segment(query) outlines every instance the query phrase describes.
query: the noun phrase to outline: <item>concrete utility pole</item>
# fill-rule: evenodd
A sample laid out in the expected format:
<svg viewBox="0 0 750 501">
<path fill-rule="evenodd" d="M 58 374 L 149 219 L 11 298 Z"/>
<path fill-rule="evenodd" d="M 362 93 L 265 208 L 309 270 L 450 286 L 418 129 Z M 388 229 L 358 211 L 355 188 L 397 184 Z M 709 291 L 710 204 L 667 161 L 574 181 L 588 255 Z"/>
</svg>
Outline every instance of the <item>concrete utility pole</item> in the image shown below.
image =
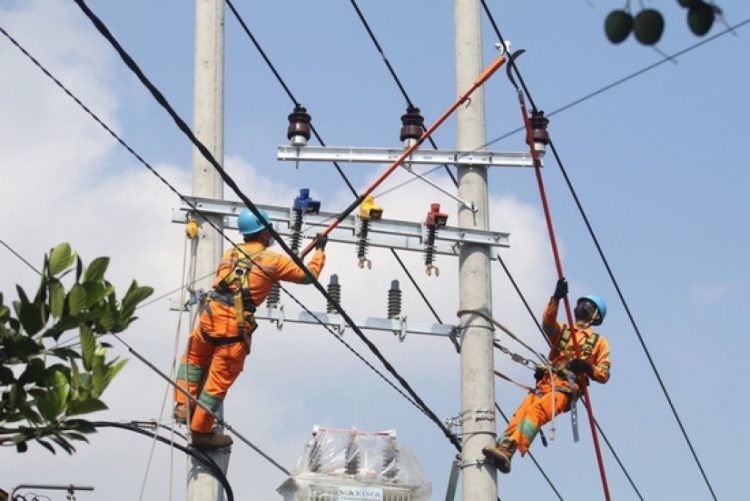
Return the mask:
<svg viewBox="0 0 750 501">
<path fill-rule="evenodd" d="M 495 437 L 493 332 L 490 323 L 476 315 L 465 313 L 459 318 L 462 330 L 461 353 L 461 402 L 463 462 L 462 497 L 464 501 L 490 501 L 497 499 L 497 482 L 495 468 L 485 464 L 481 449 L 492 442 Z M 484 68 L 482 59 L 480 5 L 478 0 L 454 0 L 456 75 L 457 93 L 461 93 L 477 78 Z M 460 310 L 482 310 L 491 316 L 491 297 L 490 258 L 488 246 L 462 245 L 459 257 L 459 280 Z M 458 168 L 459 198 L 474 202 L 477 213 L 459 205 L 459 226 L 463 228 L 489 229 L 487 170 L 486 166 L 459 164 Z M 469 104 L 457 110 L 457 149 L 471 150 L 485 144 L 484 90 L 480 87 L 473 95 Z"/>
<path fill-rule="evenodd" d="M 224 0 L 196 0 L 194 94 L 194 117 L 193 130 L 195 135 L 207 148 L 218 162 L 223 165 L 224 53 Z M 210 276 L 195 284 L 196 289 L 210 290 L 215 268 L 223 253 L 224 240 L 205 220 L 201 220 L 197 251 L 195 277 Z M 193 196 L 223 200 L 223 180 L 195 147 L 193 151 L 192 186 Z M 210 474 L 202 463 L 191 457 L 187 485 L 188 501 L 207 501 L 224 499 L 222 485 Z M 230 454 L 230 448 L 211 451 L 210 456 L 226 473 Z M 219 227 L 223 228 L 223 216 L 207 216 Z"/>
</svg>

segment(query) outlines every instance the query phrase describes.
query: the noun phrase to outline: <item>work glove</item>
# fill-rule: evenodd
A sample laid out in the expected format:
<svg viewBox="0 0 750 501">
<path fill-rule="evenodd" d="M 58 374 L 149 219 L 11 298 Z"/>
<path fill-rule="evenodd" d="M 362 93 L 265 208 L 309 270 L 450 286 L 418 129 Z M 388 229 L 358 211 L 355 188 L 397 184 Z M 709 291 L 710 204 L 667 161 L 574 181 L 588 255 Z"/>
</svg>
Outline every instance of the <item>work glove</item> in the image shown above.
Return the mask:
<svg viewBox="0 0 750 501">
<path fill-rule="evenodd" d="M 325 250 L 328 241 L 328 237 L 326 235 L 318 234 L 316 236 L 315 245 L 315 249 L 318 250 Z"/>
<path fill-rule="evenodd" d="M 581 359 L 574 359 L 569 362 L 567 366 L 569 370 L 577 374 L 584 373 L 593 378 L 593 367 L 590 363 L 585 360 Z"/>
<path fill-rule="evenodd" d="M 553 296 L 553 298 L 559 301 L 568 293 L 568 284 L 566 279 L 562 276 L 557 282 Z"/>
</svg>

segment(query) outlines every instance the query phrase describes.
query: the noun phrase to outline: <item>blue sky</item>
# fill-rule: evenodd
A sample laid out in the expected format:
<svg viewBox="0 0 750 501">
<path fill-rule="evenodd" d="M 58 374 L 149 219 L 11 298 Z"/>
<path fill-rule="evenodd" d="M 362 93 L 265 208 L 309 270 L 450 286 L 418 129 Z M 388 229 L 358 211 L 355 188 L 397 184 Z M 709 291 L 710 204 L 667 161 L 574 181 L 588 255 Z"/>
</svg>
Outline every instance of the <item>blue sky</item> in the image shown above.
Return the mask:
<svg viewBox="0 0 750 501">
<path fill-rule="evenodd" d="M 743 471 L 749 440 L 738 423 L 750 411 L 744 383 L 750 344 L 742 329 L 750 309 L 746 188 L 750 185 L 744 150 L 748 104 L 747 26 L 552 117 L 550 133 L 652 356 L 719 499 L 741 499 L 748 486 Z M 112 282 L 124 288 L 132 277 L 155 287 L 157 297 L 181 285 L 184 243 L 182 228 L 169 222 L 177 199 L 2 37 L 0 41 L 0 207 L 6 216 L 0 238 L 34 264 L 55 243 L 68 240 L 88 262 L 99 255 L 112 256 Z M 401 443 L 412 449 L 433 484 L 433 499 L 443 499 L 454 448 L 428 420 L 320 328 L 263 325 L 245 370 L 227 400 L 227 421 L 278 461 L 291 469 L 315 425 L 367 430 L 396 429 Z M 263 1 L 234 3 L 328 146 L 396 146 L 405 102 L 349 2 Z M 597 292 L 609 302 L 608 317 L 601 329 L 612 346 L 612 380 L 590 388 L 595 416 L 645 499 L 711 499 L 555 162 L 550 158 L 543 173 L 564 265 L 574 296 Z M 191 146 L 71 1 L 0 1 L 0 24 L 182 192 L 190 193 Z M 601 29 L 611 3 L 580 0 L 569 2 L 488 1 L 504 37 L 527 52 L 518 63 L 538 108 L 550 112 L 661 59 L 660 54 L 631 40 L 613 47 Z M 226 60 L 225 166 L 253 201 L 287 206 L 304 186 L 331 212 L 346 208 L 352 197 L 333 166 L 322 164 L 295 166 L 275 161 L 276 145 L 284 143 L 291 102 L 227 9 Z M 379 0 L 357 2 L 411 98 L 431 124 L 455 99 L 452 2 Z M 192 121 L 194 2 L 90 1 L 91 6 L 188 123 Z M 135 499 L 140 492 L 151 443 L 118 431 L 103 430 L 74 456 L 51 456 L 39 446 L 22 455 L 5 449 L 0 485 L 7 490 L 20 483 L 72 483 L 96 486 L 96 495 L 81 493 L 79 499 Z M 526 169 L 495 169 L 490 173 L 491 229 L 511 232 L 511 247 L 502 254 L 533 309 L 540 314 L 556 279 L 533 172 Z M 371 333 L 371 338 L 441 419 L 460 412 L 459 359 L 448 340 L 412 336 L 401 344 L 389 334 Z M 388 251 L 372 250 L 373 270 L 359 270 L 353 248 L 331 245 L 323 283 L 331 272 L 342 277 L 345 307 L 356 315 L 384 316 L 386 291 L 392 278 L 402 281 L 408 318 L 431 323 L 432 317 Z M 603 499 L 589 429 L 581 426 L 581 441 L 573 444 L 568 416 L 557 419 L 557 438 L 546 448 L 535 442 L 532 451 L 565 499 Z M 110 407 L 99 419 L 125 420 L 158 418 L 166 387 L 134 358 L 108 392 Z M 164 300 L 145 307 L 127 336 L 134 348 L 167 371 L 174 357 L 176 332 L 187 333 Z M 236 446 L 228 475 L 238 498 L 273 499 L 285 476 L 248 448 Z M 405 261 L 446 323 L 456 323 L 457 259 L 439 257 L 440 278 L 423 275 L 420 255 L 404 255 Z M 377 198 L 388 218 L 421 221 L 431 202 L 440 201 L 455 225 L 455 202 L 426 185 L 415 183 Z M 493 264 L 493 314 L 539 351 L 543 343 L 498 263 Z M 515 93 L 501 72 L 484 85 L 488 141 L 522 125 Z M 176 454 L 170 475 L 170 453 L 157 446 L 143 499 L 179 499 L 184 491 L 184 459 Z M 528 458 L 515 458 L 512 474 L 499 478 L 502 499 L 551 499 L 555 497 Z M 663 11 L 668 25 L 658 48 L 669 55 L 699 41 L 689 32 L 677 1 L 643 1 Z M 0 252 L 0 290 L 12 298 L 15 283 L 33 291 L 37 277 L 5 249 Z M 607 450 L 604 458 L 613 499 L 638 499 Z M 342 166 L 353 185 L 362 190 L 383 168 L 369 165 Z M 496 381 L 497 402 L 509 415 L 524 395 L 516 386 Z M 728 23 L 737 24 L 750 17 L 747 2 L 722 0 Z M 496 368 L 528 383 L 532 374 L 497 353 Z M 434 135 L 440 148 L 455 148 L 455 123 L 450 119 Z M 521 134 L 491 144 L 494 151 L 524 151 Z M 483 51 L 487 63 L 495 57 L 495 37 L 485 19 Z M 293 288 L 314 309 L 323 311 L 325 302 L 317 293 Z M 377 365 L 364 346 L 349 332 L 344 338 Z M 375 195 L 408 178 L 399 171 Z M 451 181 L 440 170 L 431 179 L 449 189 Z M 521 347 L 502 337 L 504 343 L 528 357 Z M 127 358 L 127 350 L 115 343 L 114 353 Z M 725 29 L 717 22 L 710 35 Z"/>
</svg>

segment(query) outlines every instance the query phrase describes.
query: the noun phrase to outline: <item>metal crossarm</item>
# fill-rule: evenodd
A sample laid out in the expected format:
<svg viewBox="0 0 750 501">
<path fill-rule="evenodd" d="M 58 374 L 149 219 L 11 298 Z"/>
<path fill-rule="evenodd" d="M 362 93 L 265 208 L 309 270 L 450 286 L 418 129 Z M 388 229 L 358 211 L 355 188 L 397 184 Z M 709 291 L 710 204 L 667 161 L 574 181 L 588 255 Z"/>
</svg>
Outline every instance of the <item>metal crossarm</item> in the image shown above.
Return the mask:
<svg viewBox="0 0 750 501">
<path fill-rule="evenodd" d="M 368 228 L 368 242 L 371 247 L 378 247 L 423 252 L 428 231 L 423 223 L 382 219 L 377 221 L 370 221 Z M 435 238 L 434 250 L 437 254 L 457 256 L 462 245 L 466 244 L 496 247 L 510 247 L 509 233 L 451 227 L 440 228 Z M 224 228 L 237 229 L 237 216 L 244 205 L 240 202 L 191 197 L 187 197 L 204 215 L 224 215 Z M 294 214 L 291 208 L 265 205 L 256 205 L 267 212 L 277 232 L 284 237 L 290 237 L 293 233 Z M 329 235 L 329 241 L 343 243 L 358 244 L 360 223 L 358 215 L 350 215 L 339 224 Z M 337 217 L 336 213 L 321 213 L 305 215 L 303 233 L 311 239 Z M 172 221 L 176 223 L 185 223 L 193 210 L 183 201 L 181 207 L 173 209 Z M 201 215 L 191 214 L 197 218 Z"/>
<path fill-rule="evenodd" d="M 288 145 L 280 145 L 277 149 L 277 160 L 299 162 L 330 162 L 373 163 L 386 164 L 394 162 L 404 153 L 404 149 L 375 147 L 332 147 L 308 146 L 300 147 Z M 415 150 L 403 163 L 430 165 L 451 164 L 466 164 L 491 167 L 534 167 L 533 161 L 529 152 L 460 151 L 459 150 Z"/>
</svg>

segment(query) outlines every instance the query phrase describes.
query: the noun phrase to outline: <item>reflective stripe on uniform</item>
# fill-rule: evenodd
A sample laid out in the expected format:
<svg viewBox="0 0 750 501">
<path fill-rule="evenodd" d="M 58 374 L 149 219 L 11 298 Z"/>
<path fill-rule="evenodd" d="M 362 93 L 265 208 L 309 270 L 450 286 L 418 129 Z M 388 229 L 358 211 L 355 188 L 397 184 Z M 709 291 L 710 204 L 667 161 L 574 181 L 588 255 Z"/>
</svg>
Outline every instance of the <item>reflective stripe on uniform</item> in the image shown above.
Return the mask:
<svg viewBox="0 0 750 501">
<path fill-rule="evenodd" d="M 209 409 L 213 412 L 216 412 L 224 399 L 204 391 L 200 393 L 199 402 Z"/>
<path fill-rule="evenodd" d="M 183 362 L 181 362 L 178 369 L 177 376 L 177 380 L 186 381 L 193 383 L 197 383 L 202 379 L 203 375 L 203 368 L 197 365 L 191 364 L 186 364 Z M 185 376 L 187 369 L 187 379 Z"/>
</svg>

